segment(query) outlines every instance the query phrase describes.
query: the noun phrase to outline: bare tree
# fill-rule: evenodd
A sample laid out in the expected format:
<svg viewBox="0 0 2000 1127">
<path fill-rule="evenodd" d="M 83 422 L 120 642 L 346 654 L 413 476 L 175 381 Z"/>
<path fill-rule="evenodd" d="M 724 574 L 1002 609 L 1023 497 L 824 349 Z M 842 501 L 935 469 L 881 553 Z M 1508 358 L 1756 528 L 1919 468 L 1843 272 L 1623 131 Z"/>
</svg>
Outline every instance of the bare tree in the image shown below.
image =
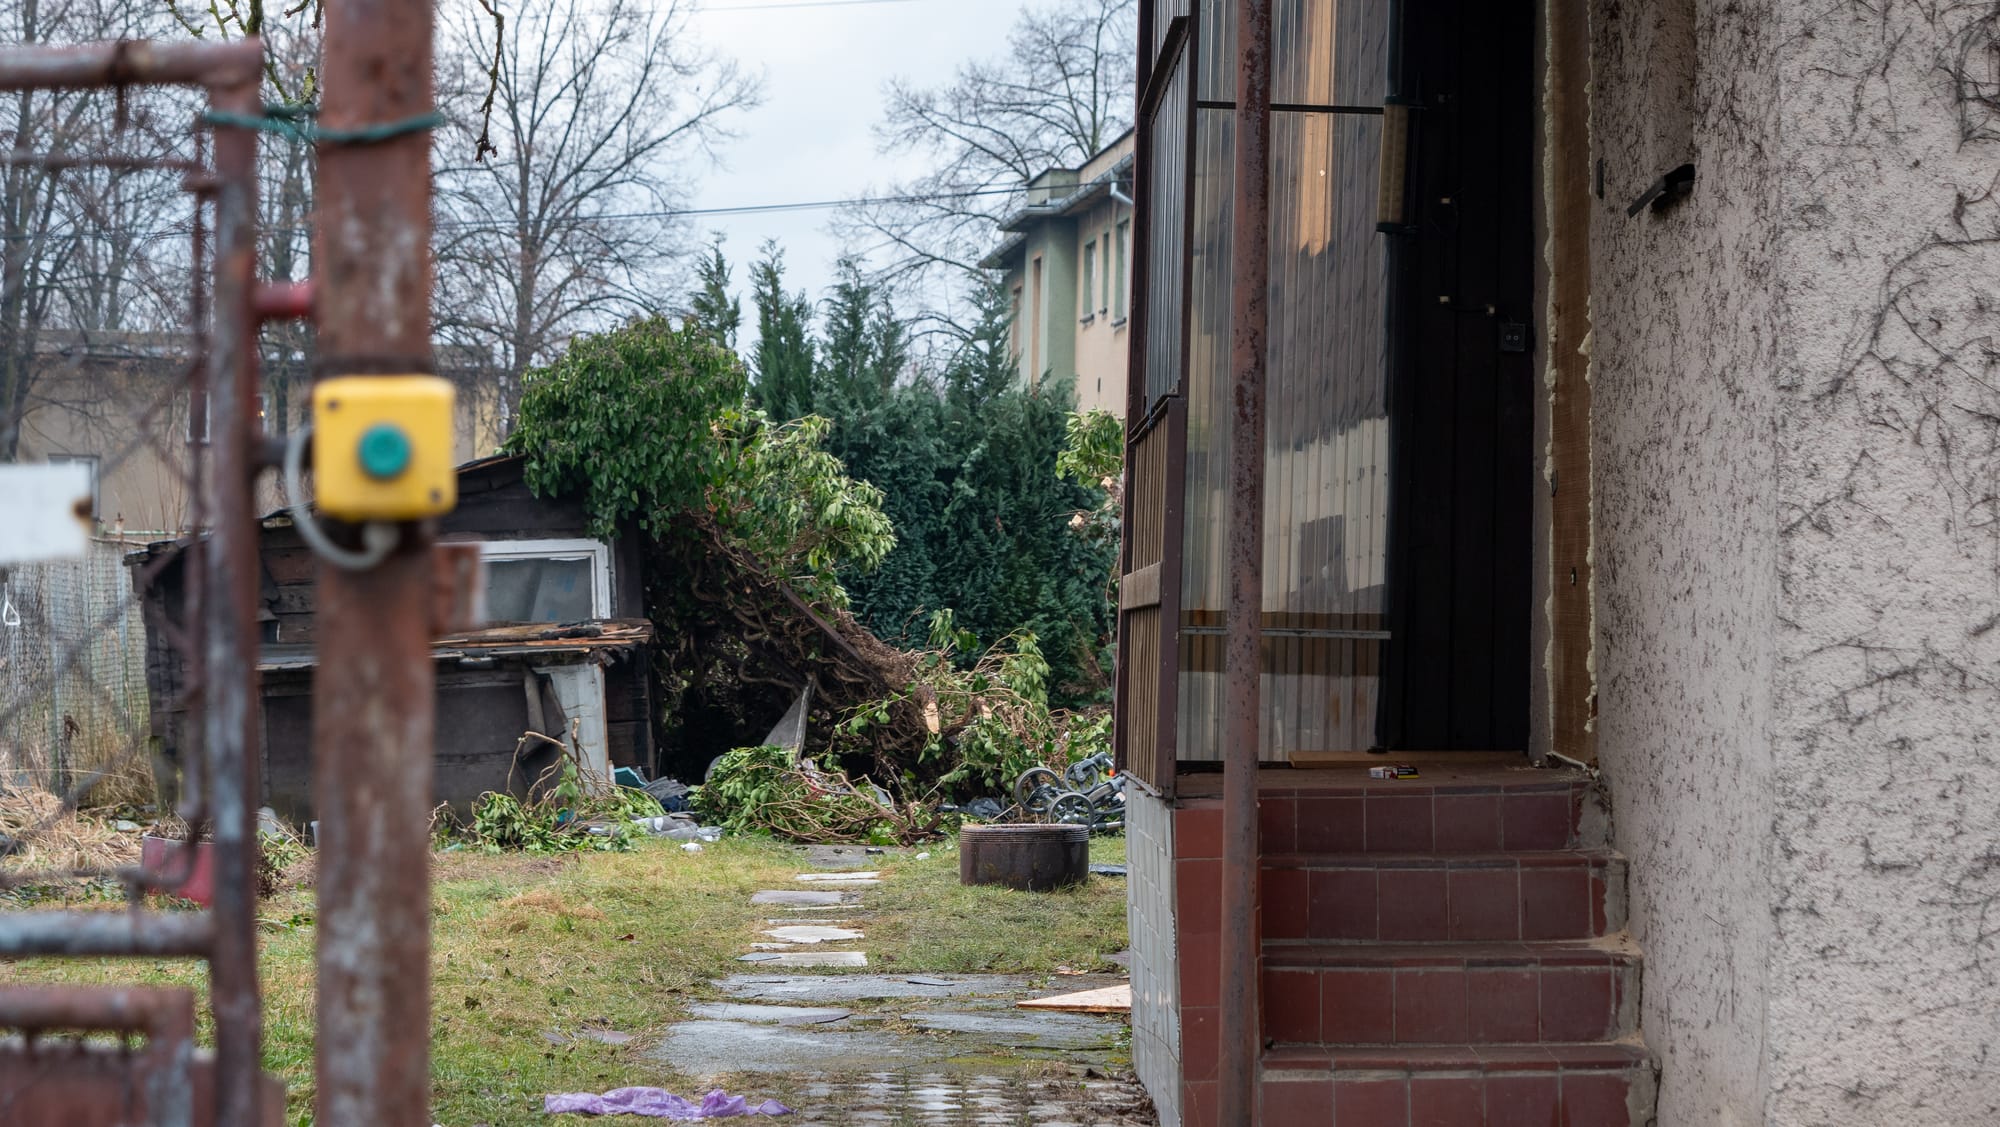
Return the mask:
<svg viewBox="0 0 2000 1127">
<path fill-rule="evenodd" d="M 657 9 L 635 0 L 554 0 L 506 14 L 481 2 L 482 10 L 463 5 L 447 18 L 447 75 L 441 93 L 459 140 L 439 143 L 437 272 L 439 334 L 446 343 L 489 356 L 512 398 L 525 369 L 550 359 L 575 334 L 639 312 L 657 312 L 679 301 L 688 225 L 674 214 L 689 190 L 688 170 L 713 159 L 731 114 L 757 104 L 760 84 L 732 63 L 700 48 L 687 29 L 689 6 L 674 0 Z"/>
<path fill-rule="evenodd" d="M 25 416 L 38 405 L 38 386 L 58 382 L 86 411 L 102 408 L 73 381 L 45 381 L 45 332 L 68 331 L 80 341 L 91 334 L 162 329 L 184 315 L 173 273 L 185 259 L 173 228 L 184 225 L 185 210 L 174 173 L 127 167 L 59 167 L 37 160 L 41 157 L 121 156 L 156 159 L 174 154 L 177 141 L 163 122 L 186 124 L 186 105 L 158 92 L 129 92 L 122 98 L 106 92 L 22 91 L 0 98 L 0 179 L 0 462 L 17 457 Z M 0 0 L 0 40 L 20 44 L 140 37 L 159 28 L 160 14 L 133 0 Z"/>
<path fill-rule="evenodd" d="M 876 130 L 885 153 L 918 153 L 930 159 L 930 171 L 872 197 L 889 201 L 845 209 L 836 224 L 852 249 L 878 265 L 882 278 L 950 328 L 960 325 L 976 291 L 977 262 L 993 242 L 995 220 L 1019 205 L 1027 181 L 1048 167 L 1076 167 L 1131 126 L 1134 110 L 1135 0 L 1088 0 L 1082 3 L 1054 3 L 1026 11 L 1012 31 L 1004 57 L 962 65 L 952 83 L 933 89 L 893 80 L 888 87 L 885 117 Z"/>
</svg>

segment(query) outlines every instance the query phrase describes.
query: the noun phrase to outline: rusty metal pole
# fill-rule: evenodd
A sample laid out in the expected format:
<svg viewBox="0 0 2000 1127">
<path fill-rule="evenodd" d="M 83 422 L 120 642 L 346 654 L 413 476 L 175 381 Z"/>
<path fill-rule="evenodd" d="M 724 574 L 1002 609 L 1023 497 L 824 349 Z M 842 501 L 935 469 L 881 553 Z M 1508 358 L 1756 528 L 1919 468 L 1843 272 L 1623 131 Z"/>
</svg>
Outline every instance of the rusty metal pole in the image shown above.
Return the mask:
<svg viewBox="0 0 2000 1127">
<path fill-rule="evenodd" d="M 210 813 L 214 844 L 214 937 L 209 966 L 216 1029 L 217 1125 L 260 1124 L 261 1012 L 257 967 L 256 886 L 260 732 L 257 670 L 260 639 L 257 621 L 258 524 L 253 491 L 256 472 L 257 320 L 252 311 L 256 261 L 256 133 L 240 128 L 218 128 L 214 145 L 216 235 L 208 371 L 211 402 L 209 497 L 212 531 L 203 549 L 205 642 L 207 667 L 205 729 Z M 212 108 L 226 113 L 255 114 L 259 107 L 259 78 L 254 74 L 210 89 Z"/>
<path fill-rule="evenodd" d="M 434 677 L 430 645 L 433 528 L 408 523 L 396 550 L 377 567 L 353 572 L 320 563 L 316 599 L 317 664 L 313 695 L 313 791 L 320 832 L 316 1122 L 325 1127 L 427 1127 L 430 1090 L 430 896 L 428 825 L 433 765 Z M 313 264 L 320 376 L 431 372 L 430 133 L 411 125 L 433 111 L 433 5 L 427 0 L 345 0 L 326 6 L 321 127 L 339 137 L 377 131 L 374 143 L 320 143 Z"/>
<path fill-rule="evenodd" d="M 1222 885 L 1220 903 L 1219 1125 L 1246 1127 L 1258 1121 L 1259 979 L 1257 777 L 1260 748 L 1260 692 L 1269 238 L 1271 0 L 1238 0 L 1235 135 L 1231 269 L 1231 396 L 1230 515 L 1226 541 L 1229 576 Z"/>
</svg>

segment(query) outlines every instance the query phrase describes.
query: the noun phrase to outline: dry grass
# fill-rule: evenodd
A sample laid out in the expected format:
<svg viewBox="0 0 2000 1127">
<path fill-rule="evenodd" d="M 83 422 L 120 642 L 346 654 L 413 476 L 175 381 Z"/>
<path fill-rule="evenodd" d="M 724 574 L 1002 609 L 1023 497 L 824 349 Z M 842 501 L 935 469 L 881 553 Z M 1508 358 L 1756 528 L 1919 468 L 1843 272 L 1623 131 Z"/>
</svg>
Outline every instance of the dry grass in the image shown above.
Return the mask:
<svg viewBox="0 0 2000 1127">
<path fill-rule="evenodd" d="M 141 833 L 114 829 L 109 821 L 66 809 L 58 796 L 47 791 L 26 789 L 0 791 L 0 832 L 20 845 L 0 863 L 0 868 L 18 873 L 76 869 L 107 869 L 139 863 Z"/>
</svg>

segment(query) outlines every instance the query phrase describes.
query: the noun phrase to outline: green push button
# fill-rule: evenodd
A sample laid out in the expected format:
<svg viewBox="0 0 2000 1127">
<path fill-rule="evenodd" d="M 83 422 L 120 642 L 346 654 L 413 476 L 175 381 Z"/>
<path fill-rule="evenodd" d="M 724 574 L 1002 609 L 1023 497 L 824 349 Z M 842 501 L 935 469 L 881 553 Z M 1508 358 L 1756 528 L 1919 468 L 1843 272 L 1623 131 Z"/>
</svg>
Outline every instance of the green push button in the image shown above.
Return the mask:
<svg viewBox="0 0 2000 1127">
<path fill-rule="evenodd" d="M 412 445 L 407 434 L 401 427 L 391 423 L 379 423 L 365 430 L 359 441 L 358 452 L 361 467 L 366 474 L 375 479 L 390 479 L 402 474 L 410 467 L 413 455 Z"/>
</svg>

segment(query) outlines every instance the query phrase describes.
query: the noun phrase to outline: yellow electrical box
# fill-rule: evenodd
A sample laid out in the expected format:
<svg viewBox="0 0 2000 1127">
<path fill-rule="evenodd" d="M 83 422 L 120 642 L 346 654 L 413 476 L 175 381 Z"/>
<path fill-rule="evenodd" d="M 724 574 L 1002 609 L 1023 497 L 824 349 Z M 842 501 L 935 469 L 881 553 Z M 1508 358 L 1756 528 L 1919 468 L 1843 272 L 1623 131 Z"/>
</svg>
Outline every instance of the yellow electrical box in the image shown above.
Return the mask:
<svg viewBox="0 0 2000 1127">
<path fill-rule="evenodd" d="M 349 521 L 420 519 L 450 511 L 456 503 L 456 477 L 452 454 L 454 388 L 444 379 L 425 375 L 341 376 L 317 382 L 313 392 L 314 426 L 312 445 L 316 507 L 330 516 Z"/>
</svg>

